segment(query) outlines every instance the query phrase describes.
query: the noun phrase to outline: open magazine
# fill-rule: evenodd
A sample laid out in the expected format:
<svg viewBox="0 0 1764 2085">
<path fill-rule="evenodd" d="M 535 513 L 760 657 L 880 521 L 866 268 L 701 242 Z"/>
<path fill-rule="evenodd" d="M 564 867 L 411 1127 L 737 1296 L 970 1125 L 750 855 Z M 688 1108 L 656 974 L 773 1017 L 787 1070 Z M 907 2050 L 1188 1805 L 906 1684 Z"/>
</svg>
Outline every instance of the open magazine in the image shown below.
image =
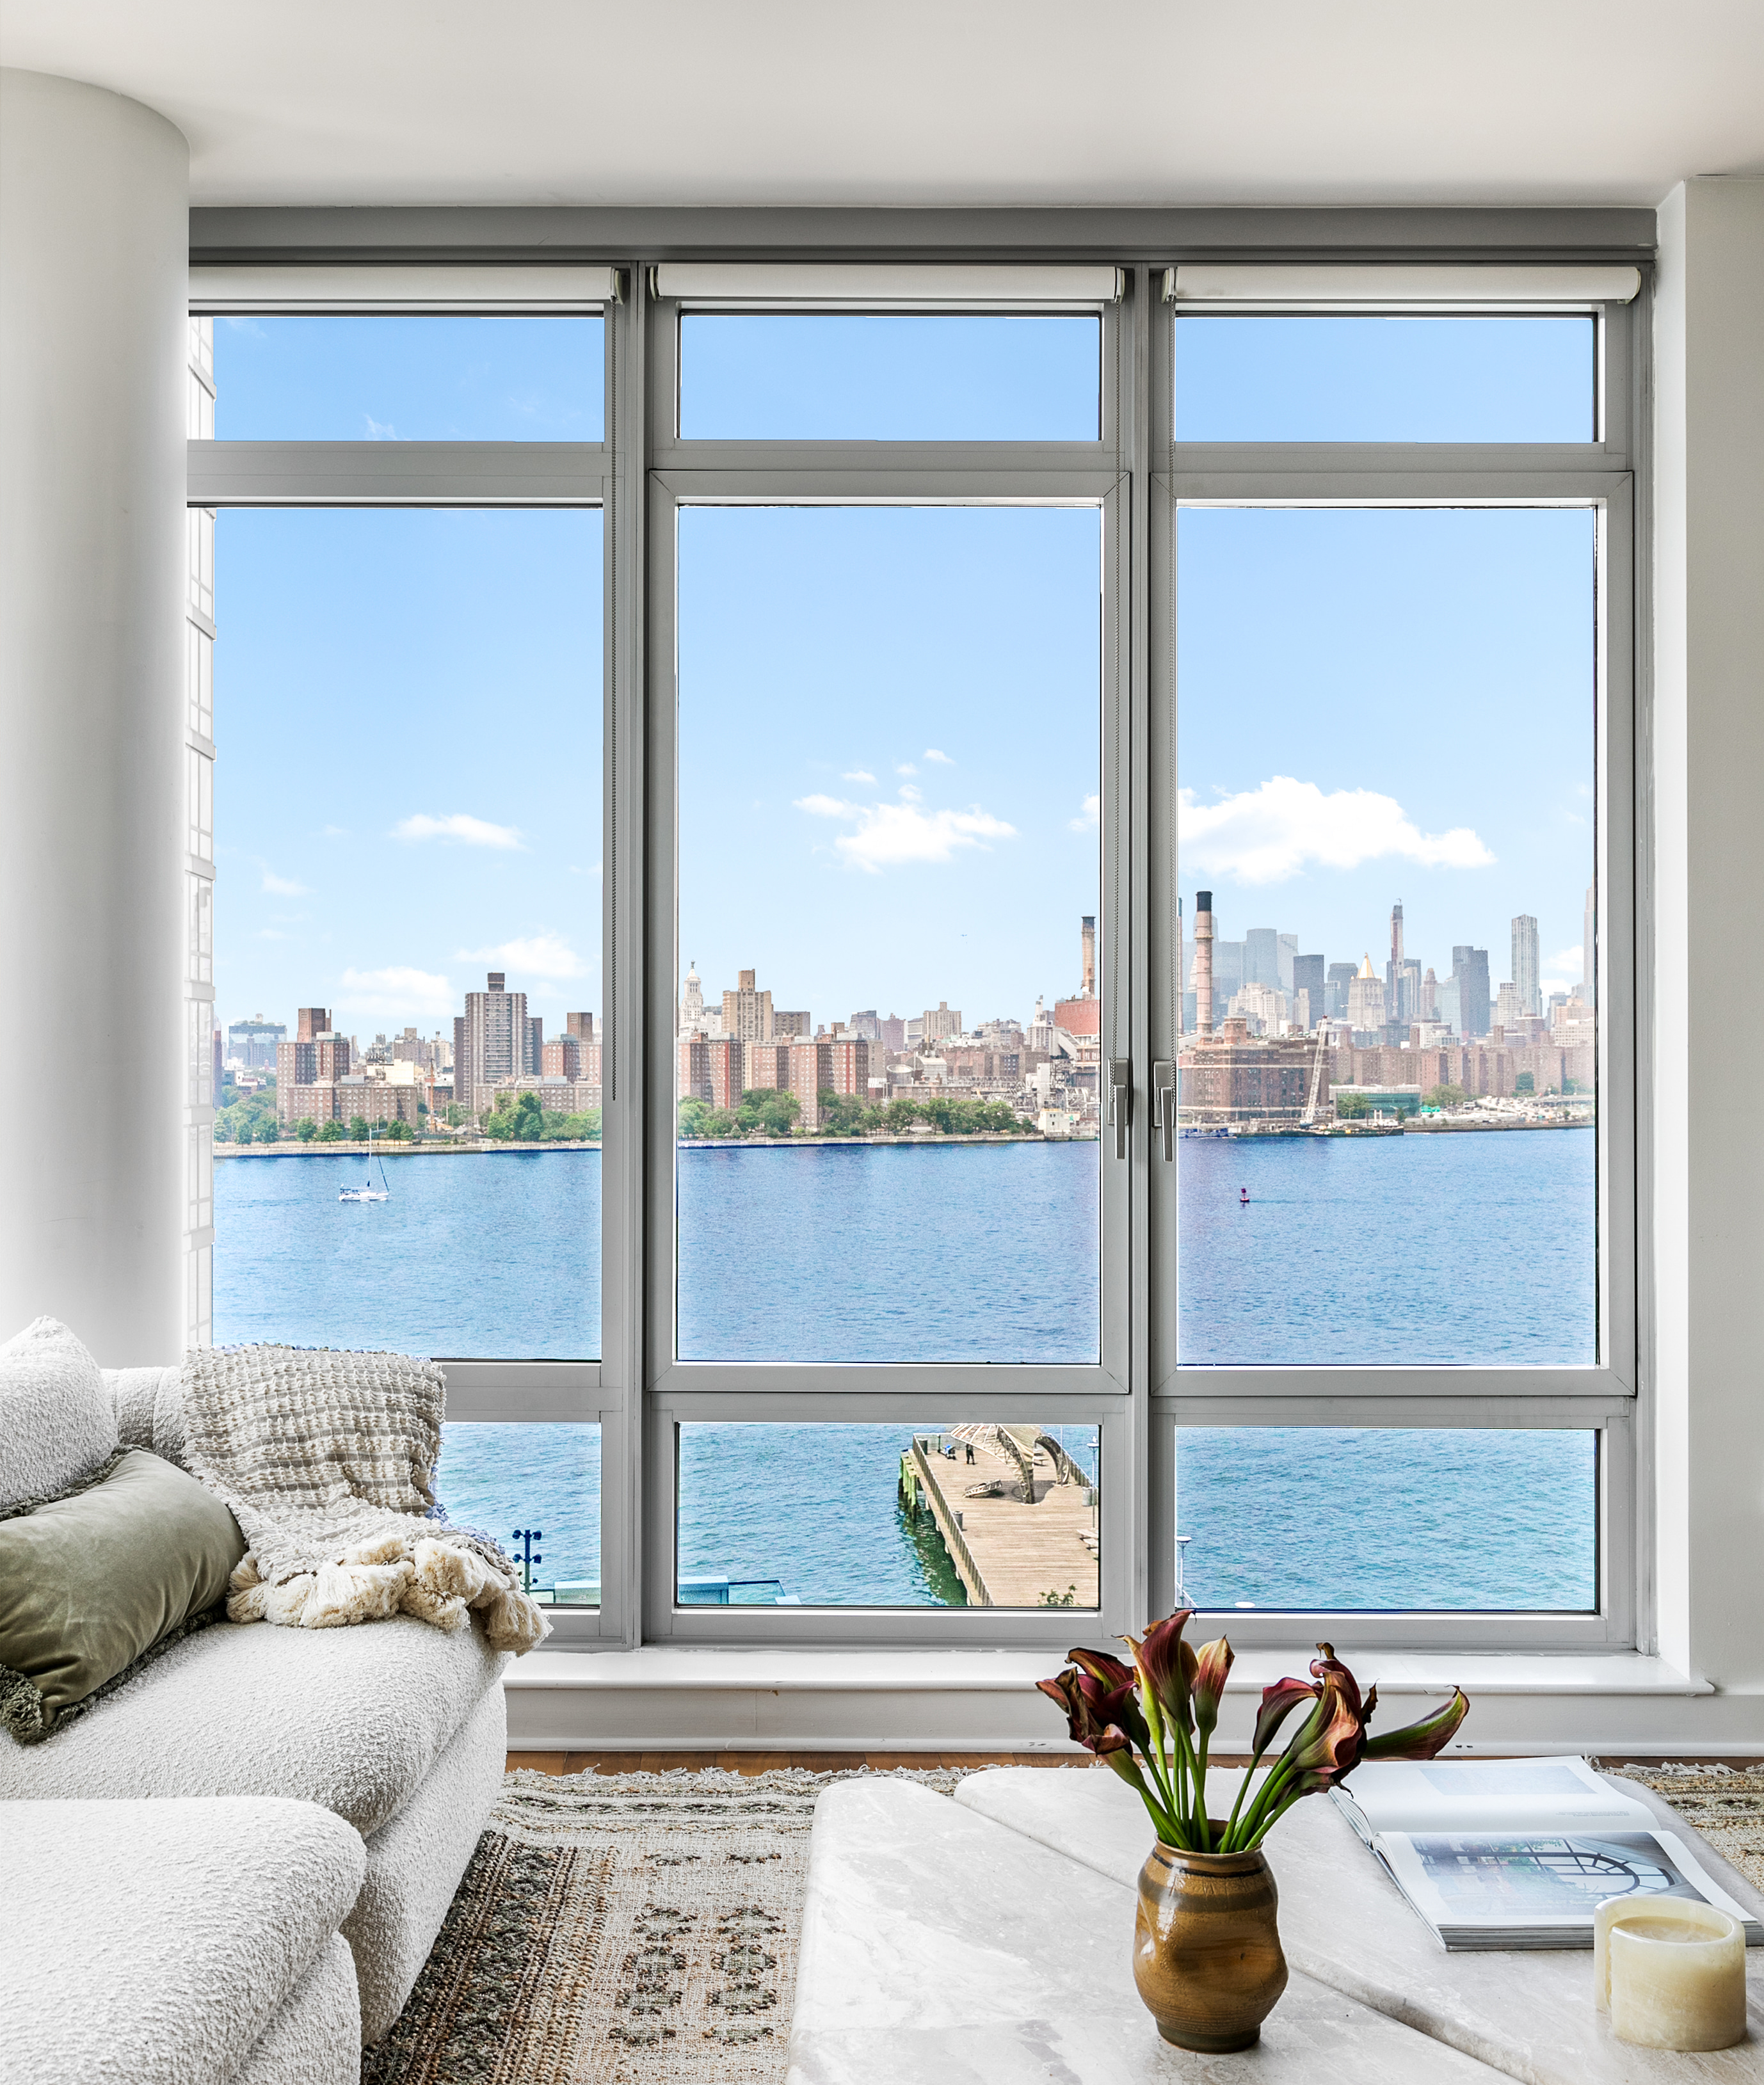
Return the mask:
<svg viewBox="0 0 1764 2085">
<path fill-rule="evenodd" d="M 1331 1797 L 1447 1950 L 1592 1947 L 1594 1907 L 1612 1896 L 1688 1896 L 1716 1906 L 1744 1922 L 1749 1945 L 1764 1944 L 1764 1929 L 1711 1879 L 1690 1848 L 1640 1802 L 1622 1795 L 1579 1757 L 1505 1760 L 1364 1763 Z"/>
</svg>

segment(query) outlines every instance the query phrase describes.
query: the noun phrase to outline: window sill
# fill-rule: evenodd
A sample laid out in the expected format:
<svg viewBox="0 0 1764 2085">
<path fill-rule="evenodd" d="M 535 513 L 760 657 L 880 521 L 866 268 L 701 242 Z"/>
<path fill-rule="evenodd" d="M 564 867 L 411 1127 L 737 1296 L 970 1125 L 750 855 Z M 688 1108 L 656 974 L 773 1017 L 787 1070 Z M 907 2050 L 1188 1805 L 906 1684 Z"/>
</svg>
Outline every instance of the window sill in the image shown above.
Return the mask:
<svg viewBox="0 0 1764 2085">
<path fill-rule="evenodd" d="M 1059 1662 L 1046 1651 L 743 1650 L 650 1645 L 630 1652 L 537 1651 L 516 1662 L 506 1675 L 510 1745 L 516 1749 L 618 1750 L 798 1749 L 1074 1752 L 1052 1707 L 1033 1689 Z M 1461 1684 L 1473 1705 L 1456 1752 L 1636 1753 L 1689 1757 L 1764 1753 L 1764 1700 L 1719 1692 L 1656 1658 L 1637 1655 L 1507 1656 L 1366 1653 L 1353 1660 L 1387 1703 L 1384 1726 L 1413 1720 L 1422 1702 Z M 1215 1750 L 1246 1749 L 1260 1688 L 1303 1664 L 1293 1653 L 1254 1651 L 1239 1657 L 1230 1681 Z"/>
</svg>

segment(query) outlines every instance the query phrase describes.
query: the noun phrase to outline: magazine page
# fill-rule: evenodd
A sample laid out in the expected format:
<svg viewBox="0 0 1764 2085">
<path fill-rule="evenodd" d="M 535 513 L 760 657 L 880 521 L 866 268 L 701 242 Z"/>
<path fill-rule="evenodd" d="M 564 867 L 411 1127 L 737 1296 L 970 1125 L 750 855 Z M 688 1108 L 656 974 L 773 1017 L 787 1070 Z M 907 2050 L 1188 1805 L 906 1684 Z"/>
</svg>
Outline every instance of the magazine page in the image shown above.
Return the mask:
<svg viewBox="0 0 1764 2085">
<path fill-rule="evenodd" d="M 1590 1945 L 1592 1913 L 1597 1904 L 1613 1896 L 1680 1896 L 1707 1901 L 1746 1922 L 1749 1939 L 1764 1937 L 1764 1931 L 1712 1881 L 1681 1840 L 1665 1832 L 1629 1830 L 1548 1833 L 1390 1832 L 1381 1836 L 1379 1851 L 1415 1909 L 1450 1944 L 1483 1936 L 1483 1945 L 1507 1934 L 1556 1946 Z"/>
<path fill-rule="evenodd" d="M 1578 1756 L 1481 1761 L 1373 1761 L 1360 1765 L 1337 1794 L 1341 1807 L 1363 1838 L 1393 1832 L 1651 1832 L 1656 1820 L 1647 1806 L 1613 1788 Z"/>
</svg>

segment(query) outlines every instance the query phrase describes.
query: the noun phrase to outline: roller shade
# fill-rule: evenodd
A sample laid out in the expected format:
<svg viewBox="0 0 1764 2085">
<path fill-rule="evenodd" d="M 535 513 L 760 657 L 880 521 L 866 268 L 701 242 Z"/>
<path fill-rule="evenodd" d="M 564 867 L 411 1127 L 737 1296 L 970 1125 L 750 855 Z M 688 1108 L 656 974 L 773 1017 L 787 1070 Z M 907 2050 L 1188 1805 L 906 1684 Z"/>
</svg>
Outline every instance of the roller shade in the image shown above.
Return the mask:
<svg viewBox="0 0 1764 2085">
<path fill-rule="evenodd" d="M 767 309 L 788 307 L 826 309 L 1095 308 L 1119 301 L 1124 289 L 1124 272 L 1111 265 L 930 265 L 695 263 L 661 263 L 652 270 L 652 287 L 656 297 L 723 309 Z"/>
<path fill-rule="evenodd" d="M 1634 267 L 1597 265 L 1402 265 L 1307 264 L 1262 265 L 1183 264 L 1165 271 L 1164 297 L 1177 304 L 1243 309 L 1271 308 L 1321 310 L 1413 308 L 1585 309 L 1603 303 L 1631 301 L 1639 291 L 1640 274 Z"/>
<path fill-rule="evenodd" d="M 338 313 L 455 312 L 545 313 L 597 310 L 617 295 L 614 271 L 609 267 L 576 265 L 193 265 L 190 270 L 189 308 L 194 314 L 298 312 Z"/>
</svg>

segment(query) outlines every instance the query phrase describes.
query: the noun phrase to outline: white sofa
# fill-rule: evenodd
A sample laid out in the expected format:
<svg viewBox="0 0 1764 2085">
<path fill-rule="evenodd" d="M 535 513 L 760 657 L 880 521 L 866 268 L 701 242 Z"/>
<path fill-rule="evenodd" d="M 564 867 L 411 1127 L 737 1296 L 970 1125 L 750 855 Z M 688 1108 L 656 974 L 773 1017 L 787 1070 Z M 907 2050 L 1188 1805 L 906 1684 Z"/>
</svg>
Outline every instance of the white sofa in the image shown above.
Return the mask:
<svg viewBox="0 0 1764 2085">
<path fill-rule="evenodd" d="M 0 1740 L 0 1799 L 138 1803 L 141 1798 L 284 1798 L 318 1805 L 353 1828 L 364 1848 L 363 1881 L 340 1930 L 354 1960 L 362 2042 L 377 2042 L 395 2020 L 426 1958 L 503 1782 L 507 1724 L 501 1679 L 508 1654 L 490 1650 L 478 1626 L 448 1634 L 407 1616 L 355 1627 L 308 1632 L 259 1624 L 213 1625 L 176 1644 L 114 1693 L 35 1747 Z M 124 1440 L 139 1431 L 124 1410 Z M 126 1385 L 106 1371 L 114 1395 Z"/>
<path fill-rule="evenodd" d="M 40 1802 L 16 1805 L 0 1821 L 0 2074 L 46 2085 L 351 2085 L 359 2074 L 359 2012 L 353 1960 L 337 1929 L 358 1893 L 366 1863 L 360 1837 L 325 1809 L 285 1799 Z"/>
</svg>

